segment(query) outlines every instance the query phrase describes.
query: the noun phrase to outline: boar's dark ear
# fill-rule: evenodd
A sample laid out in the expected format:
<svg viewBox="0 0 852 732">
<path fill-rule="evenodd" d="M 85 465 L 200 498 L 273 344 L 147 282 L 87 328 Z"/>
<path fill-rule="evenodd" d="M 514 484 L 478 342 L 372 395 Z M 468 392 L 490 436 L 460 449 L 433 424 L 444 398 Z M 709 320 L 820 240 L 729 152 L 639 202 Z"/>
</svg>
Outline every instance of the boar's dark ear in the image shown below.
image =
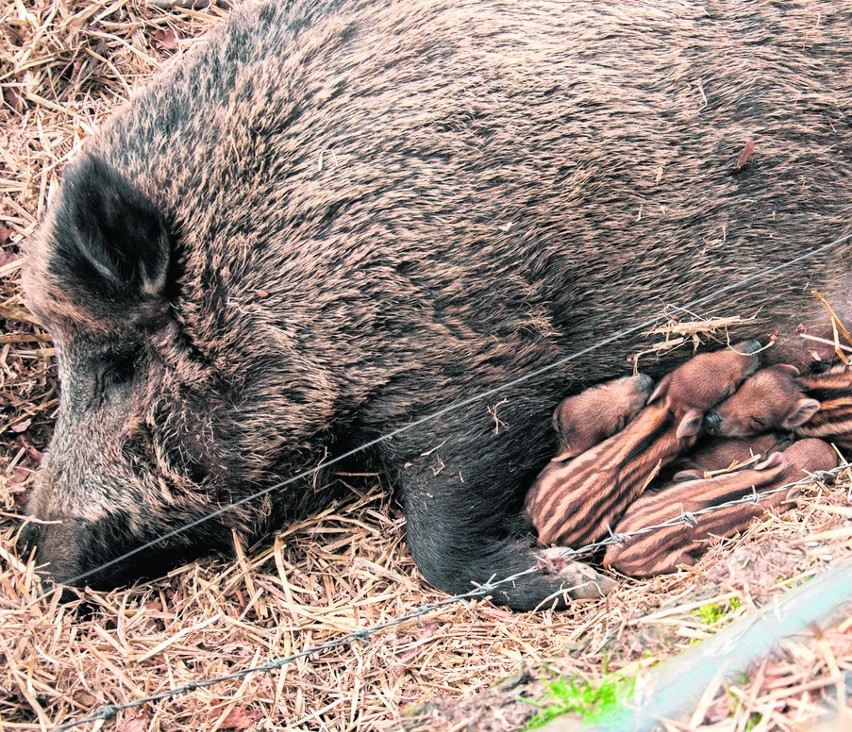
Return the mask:
<svg viewBox="0 0 852 732">
<path fill-rule="evenodd" d="M 170 261 L 170 243 L 163 217 L 153 203 L 100 157 L 89 154 L 74 163 L 68 170 L 63 182 L 54 231 L 55 255 L 50 265 L 51 271 L 74 288 L 83 287 L 95 296 L 113 302 L 136 302 L 156 300 L 164 297 Z"/>
</svg>

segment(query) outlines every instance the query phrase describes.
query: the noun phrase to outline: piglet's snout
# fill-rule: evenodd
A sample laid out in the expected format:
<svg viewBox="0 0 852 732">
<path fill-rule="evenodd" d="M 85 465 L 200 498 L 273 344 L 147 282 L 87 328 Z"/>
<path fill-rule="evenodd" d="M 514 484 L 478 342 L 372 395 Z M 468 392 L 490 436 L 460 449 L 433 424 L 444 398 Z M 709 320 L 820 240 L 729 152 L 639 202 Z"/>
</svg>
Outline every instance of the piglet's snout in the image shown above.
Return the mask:
<svg viewBox="0 0 852 732">
<path fill-rule="evenodd" d="M 717 436 L 720 434 L 721 418 L 718 412 L 714 409 L 706 413 L 703 419 L 703 424 L 705 432 L 710 435 Z"/>
</svg>

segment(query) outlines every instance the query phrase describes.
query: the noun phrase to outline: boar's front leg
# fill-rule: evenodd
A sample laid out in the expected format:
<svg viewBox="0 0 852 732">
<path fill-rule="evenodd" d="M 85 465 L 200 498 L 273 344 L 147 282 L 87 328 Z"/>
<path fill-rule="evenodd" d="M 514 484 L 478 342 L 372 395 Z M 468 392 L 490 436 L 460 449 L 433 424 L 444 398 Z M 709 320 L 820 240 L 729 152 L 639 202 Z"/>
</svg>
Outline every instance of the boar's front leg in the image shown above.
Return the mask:
<svg viewBox="0 0 852 732">
<path fill-rule="evenodd" d="M 430 583 L 447 592 L 461 594 L 493 579 L 499 580 L 539 565 L 549 569 L 528 574 L 502 585 L 491 594 L 493 601 L 520 610 L 529 610 L 556 597 L 556 606 L 563 606 L 571 598 L 601 597 L 615 586 L 615 582 L 580 562 L 566 562 L 556 557 L 556 550 L 534 548 L 534 538 L 522 515 L 523 496 L 538 468 L 548 457 L 547 425 L 542 421 L 540 439 L 522 424 L 525 417 L 521 408 L 506 418 L 507 428 L 501 428 L 487 415 L 487 405 L 475 405 L 474 414 L 449 414 L 430 426 L 428 436 L 406 434 L 393 440 L 384 453 L 396 479 L 407 522 L 407 540 L 418 568 Z"/>
</svg>

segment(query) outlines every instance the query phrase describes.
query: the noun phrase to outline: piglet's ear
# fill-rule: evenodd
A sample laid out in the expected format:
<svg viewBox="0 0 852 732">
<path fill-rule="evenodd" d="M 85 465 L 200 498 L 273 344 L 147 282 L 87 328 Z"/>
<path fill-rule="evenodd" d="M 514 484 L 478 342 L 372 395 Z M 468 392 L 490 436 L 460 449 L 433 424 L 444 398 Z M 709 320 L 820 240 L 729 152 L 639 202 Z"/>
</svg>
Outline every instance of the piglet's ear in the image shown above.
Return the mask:
<svg viewBox="0 0 852 732">
<path fill-rule="evenodd" d="M 551 458 L 551 462 L 563 462 L 567 460 L 571 459 L 581 454 L 581 451 L 574 447 L 568 446 L 561 450 L 555 457 Z"/>
<path fill-rule="evenodd" d="M 807 398 L 801 397 L 794 406 L 793 410 L 782 422 L 781 427 L 785 429 L 792 429 L 805 423 L 820 409 L 820 402 L 811 398 Z"/>
<path fill-rule="evenodd" d="M 701 429 L 703 422 L 703 412 L 695 409 L 690 409 L 684 414 L 679 423 L 676 430 L 676 438 L 682 438 L 697 435 Z"/>
<path fill-rule="evenodd" d="M 74 291 L 85 290 L 90 297 L 111 303 L 130 305 L 162 298 L 166 287 L 170 260 L 170 244 L 164 220 L 154 204 L 101 158 L 88 154 L 74 163 L 66 172 L 58 203 L 54 233 L 54 255 L 49 264 L 51 272 Z"/>
<path fill-rule="evenodd" d="M 779 372 L 785 373 L 791 375 L 789 376 L 798 377 L 800 374 L 799 369 L 791 364 L 775 364 L 772 368 Z"/>
<path fill-rule="evenodd" d="M 671 374 L 668 374 L 659 382 L 651 394 L 646 403 L 650 404 L 667 394 L 671 381 Z"/>
<path fill-rule="evenodd" d="M 787 458 L 780 452 L 773 452 L 761 462 L 757 463 L 754 467 L 754 469 L 760 471 L 783 467 L 788 464 Z"/>
</svg>

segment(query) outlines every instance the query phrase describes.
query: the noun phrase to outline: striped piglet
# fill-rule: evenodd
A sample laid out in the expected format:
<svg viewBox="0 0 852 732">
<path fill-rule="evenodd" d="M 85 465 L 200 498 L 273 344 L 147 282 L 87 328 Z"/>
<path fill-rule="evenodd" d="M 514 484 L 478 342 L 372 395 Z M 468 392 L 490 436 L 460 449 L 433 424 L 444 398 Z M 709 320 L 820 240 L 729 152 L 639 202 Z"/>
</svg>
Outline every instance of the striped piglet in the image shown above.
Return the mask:
<svg viewBox="0 0 852 732">
<path fill-rule="evenodd" d="M 637 530 L 658 525 L 675 518 L 750 495 L 781 487 L 820 470 L 830 470 L 838 465 L 838 457 L 832 447 L 820 439 L 799 440 L 783 452 L 775 452 L 752 468 L 723 474 L 712 478 L 677 482 L 658 490 L 647 492 L 632 504 L 616 527 L 616 534 L 628 534 Z M 634 577 L 647 577 L 674 571 L 678 565 L 692 565 L 705 552 L 710 536 L 731 536 L 747 527 L 751 520 L 769 508 L 780 509 L 799 491 L 795 488 L 764 497 L 759 503 L 746 502 L 720 509 L 665 528 L 660 528 L 628 538 L 622 543 L 609 546 L 605 552 L 604 566 Z"/>
<path fill-rule="evenodd" d="M 697 445 L 696 449 L 679 458 L 660 474 L 659 481 L 664 483 L 713 477 L 717 473 L 730 471 L 745 466 L 750 466 L 774 452 L 782 451 L 792 444 L 793 436 L 789 433 L 780 434 L 772 432 L 746 438 L 706 437 Z"/>
</svg>

